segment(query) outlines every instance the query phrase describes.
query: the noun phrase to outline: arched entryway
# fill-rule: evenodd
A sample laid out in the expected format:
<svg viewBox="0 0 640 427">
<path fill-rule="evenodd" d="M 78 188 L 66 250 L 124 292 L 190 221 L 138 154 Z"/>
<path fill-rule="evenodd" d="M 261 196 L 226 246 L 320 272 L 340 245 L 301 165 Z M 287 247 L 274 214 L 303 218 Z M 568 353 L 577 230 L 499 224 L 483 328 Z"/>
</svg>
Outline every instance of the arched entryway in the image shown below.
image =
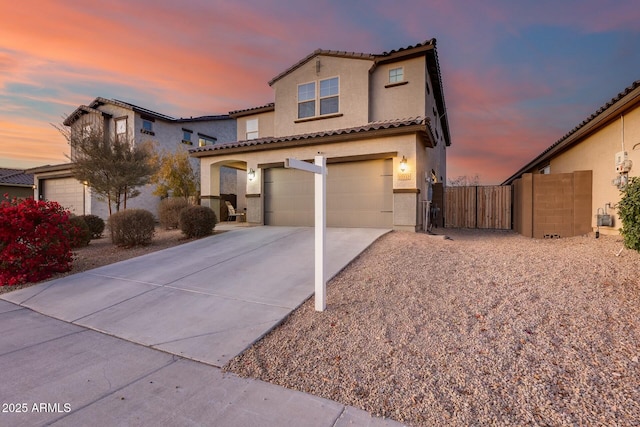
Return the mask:
<svg viewBox="0 0 640 427">
<path fill-rule="evenodd" d="M 246 198 L 247 166 L 246 162 L 239 160 L 225 160 L 210 165 L 209 170 L 209 189 L 202 188 L 203 194 L 201 197 L 201 204 L 212 208 L 220 221 L 226 221 L 228 212 L 224 201 L 229 201 L 234 207 L 238 213 L 246 213 Z"/>
</svg>

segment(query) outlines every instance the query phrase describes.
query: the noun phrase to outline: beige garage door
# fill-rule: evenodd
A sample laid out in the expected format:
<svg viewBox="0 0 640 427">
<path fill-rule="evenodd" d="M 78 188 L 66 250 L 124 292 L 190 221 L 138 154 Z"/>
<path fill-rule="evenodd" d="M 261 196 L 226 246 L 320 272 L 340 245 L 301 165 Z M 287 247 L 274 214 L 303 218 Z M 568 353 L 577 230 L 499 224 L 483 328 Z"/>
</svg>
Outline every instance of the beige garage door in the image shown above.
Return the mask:
<svg viewBox="0 0 640 427">
<path fill-rule="evenodd" d="M 43 187 L 43 193 L 45 200 L 55 201 L 65 208 L 70 210 L 73 214 L 82 215 L 83 213 L 83 186 L 80 182 L 73 178 L 51 178 L 40 182 Z"/>
<path fill-rule="evenodd" d="M 327 227 L 368 227 L 391 228 L 393 221 L 393 193 L 392 160 L 388 159 L 357 162 L 329 164 L 328 168 L 327 187 Z M 293 169 L 273 168 L 265 170 L 264 178 L 265 210 L 265 224 L 270 225 L 303 226 L 314 226 L 314 189 L 313 174 Z"/>
</svg>

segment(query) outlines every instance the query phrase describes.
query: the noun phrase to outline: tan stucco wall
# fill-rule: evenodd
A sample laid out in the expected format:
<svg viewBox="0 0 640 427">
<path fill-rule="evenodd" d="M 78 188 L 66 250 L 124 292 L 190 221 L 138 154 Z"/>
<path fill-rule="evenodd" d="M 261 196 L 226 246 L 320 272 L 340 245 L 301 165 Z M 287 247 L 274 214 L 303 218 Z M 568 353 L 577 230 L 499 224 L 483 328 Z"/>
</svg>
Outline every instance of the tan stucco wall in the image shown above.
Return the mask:
<svg viewBox="0 0 640 427">
<path fill-rule="evenodd" d="M 603 128 L 576 145 L 552 159 L 550 163 L 551 173 L 567 173 L 579 170 L 593 170 L 592 211 L 592 228 L 596 228 L 596 220 L 595 216 L 598 208 L 604 208 L 607 203 L 614 205 L 620 201 L 620 190 L 610 182 L 617 176 L 615 169 L 615 153 L 622 151 L 622 121 L 619 117 Z M 629 175 L 631 177 L 640 176 L 640 144 L 634 149 L 634 145 L 640 143 L 640 107 L 637 107 L 624 115 L 624 149 L 628 154 L 628 158 L 634 163 Z M 616 211 L 608 208 L 608 213 L 615 214 L 614 227 L 600 227 L 600 232 L 604 234 L 618 234 L 618 229 L 622 226 Z"/>
<path fill-rule="evenodd" d="M 370 102 L 371 106 L 370 121 L 379 121 L 393 119 L 424 116 L 426 105 L 424 97 L 415 95 L 425 93 L 426 70 L 424 57 L 410 59 L 377 66 L 371 76 L 370 93 Z M 404 80 L 408 83 L 396 86 L 386 87 L 389 83 L 389 69 L 403 67 L 404 73 Z"/>
<path fill-rule="evenodd" d="M 409 229 L 415 230 L 421 226 L 422 217 L 414 213 L 419 210 L 421 199 L 427 195 L 424 189 L 425 164 L 430 169 L 440 170 L 441 166 L 434 164 L 420 138 L 413 134 L 388 137 L 382 137 L 338 143 L 321 144 L 317 145 L 224 155 L 201 158 L 202 183 L 201 188 L 203 197 L 219 195 L 219 179 L 217 175 L 220 163 L 246 162 L 247 169 L 251 168 L 256 171 L 256 180 L 246 182 L 246 204 L 248 221 L 262 223 L 264 216 L 262 210 L 262 169 L 257 165 L 279 163 L 289 157 L 305 160 L 312 160 L 319 152 L 328 158 L 351 156 L 369 156 L 378 153 L 398 152 L 398 156 L 393 158 L 393 190 L 412 190 L 419 189 L 420 193 L 406 193 L 394 194 L 394 223 Z M 407 170 L 402 177 L 399 169 L 402 156 L 407 158 Z"/>
<path fill-rule="evenodd" d="M 254 119 L 258 119 L 258 138 L 271 137 L 275 135 L 274 126 L 275 112 L 273 111 L 239 117 L 237 119 L 237 141 L 243 141 L 247 140 L 246 133 L 246 124 L 248 120 Z"/>
<path fill-rule="evenodd" d="M 329 129 L 339 129 L 360 126 L 369 122 L 369 70 L 374 62 L 369 59 L 353 59 L 318 55 L 273 84 L 276 106 L 274 136 L 292 135 L 317 132 Z M 297 119 L 298 106 L 297 97 L 298 85 L 314 81 L 318 90 L 319 81 L 333 77 L 339 77 L 339 112 L 343 116 L 295 123 Z M 316 58 L 320 59 L 320 70 L 316 73 Z"/>
</svg>

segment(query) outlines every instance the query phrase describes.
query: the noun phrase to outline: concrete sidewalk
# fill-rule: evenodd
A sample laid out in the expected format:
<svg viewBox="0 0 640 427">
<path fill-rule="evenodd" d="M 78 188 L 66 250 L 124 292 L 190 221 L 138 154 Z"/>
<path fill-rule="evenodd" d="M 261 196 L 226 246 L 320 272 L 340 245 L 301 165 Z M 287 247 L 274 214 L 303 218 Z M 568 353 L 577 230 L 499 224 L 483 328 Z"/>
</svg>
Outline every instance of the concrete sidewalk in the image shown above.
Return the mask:
<svg viewBox="0 0 640 427">
<path fill-rule="evenodd" d="M 252 227 L 232 231 L 143 256 L 2 295 L 0 303 L 0 370 L 3 374 L 0 396 L 3 403 L 27 403 L 28 414 L 1 414 L 0 425 L 6 416 L 10 425 L 31 425 L 58 420 L 65 425 L 83 425 L 100 420 L 109 425 L 221 425 L 225 426 L 288 425 L 396 425 L 388 421 L 370 417 L 367 413 L 330 401 L 261 382 L 222 373 L 218 368 L 260 338 L 313 293 L 313 228 Z M 356 229 L 328 229 L 328 277 L 336 274 L 386 230 Z M 58 413 L 33 413 L 33 403 L 59 403 Z"/>
</svg>

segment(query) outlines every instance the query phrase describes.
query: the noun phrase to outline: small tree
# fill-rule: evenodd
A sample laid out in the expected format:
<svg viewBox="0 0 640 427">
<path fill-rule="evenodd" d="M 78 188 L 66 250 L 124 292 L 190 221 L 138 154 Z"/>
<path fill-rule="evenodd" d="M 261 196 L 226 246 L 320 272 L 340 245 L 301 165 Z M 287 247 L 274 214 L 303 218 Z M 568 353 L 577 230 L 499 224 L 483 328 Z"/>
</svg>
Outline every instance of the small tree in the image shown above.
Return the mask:
<svg viewBox="0 0 640 427">
<path fill-rule="evenodd" d="M 621 199 L 617 207 L 619 216 L 623 225 L 620 231 L 623 236 L 625 246 L 630 249 L 640 251 L 640 178 L 633 176 L 628 184 L 621 191 Z"/>
<path fill-rule="evenodd" d="M 189 155 L 185 150 L 179 150 L 175 152 L 164 152 L 155 156 L 154 161 L 157 166 L 157 171 L 151 179 L 151 182 L 156 184 L 155 195 L 166 197 L 171 193 L 175 197 L 182 197 L 186 199 L 197 194 L 198 186 L 198 180 L 196 174 L 191 166 Z"/>
<path fill-rule="evenodd" d="M 478 174 L 475 174 L 472 178 L 466 175 L 448 179 L 446 184 L 451 187 L 468 186 L 479 186 L 480 178 Z"/>
<path fill-rule="evenodd" d="M 114 204 L 116 212 L 120 210 L 121 204 L 126 209 L 127 199 L 135 197 L 141 194 L 137 188 L 148 183 L 155 170 L 155 166 L 152 161 L 154 149 L 152 143 L 135 144 L 130 139 L 114 137 L 110 138 L 106 137 L 101 129 L 93 129 L 88 134 L 60 131 L 66 136 L 71 147 L 71 154 L 69 158 L 73 163 L 73 174 L 76 179 L 87 184 L 98 196 L 107 201 L 110 215 L 112 211 L 112 204 Z"/>
</svg>

